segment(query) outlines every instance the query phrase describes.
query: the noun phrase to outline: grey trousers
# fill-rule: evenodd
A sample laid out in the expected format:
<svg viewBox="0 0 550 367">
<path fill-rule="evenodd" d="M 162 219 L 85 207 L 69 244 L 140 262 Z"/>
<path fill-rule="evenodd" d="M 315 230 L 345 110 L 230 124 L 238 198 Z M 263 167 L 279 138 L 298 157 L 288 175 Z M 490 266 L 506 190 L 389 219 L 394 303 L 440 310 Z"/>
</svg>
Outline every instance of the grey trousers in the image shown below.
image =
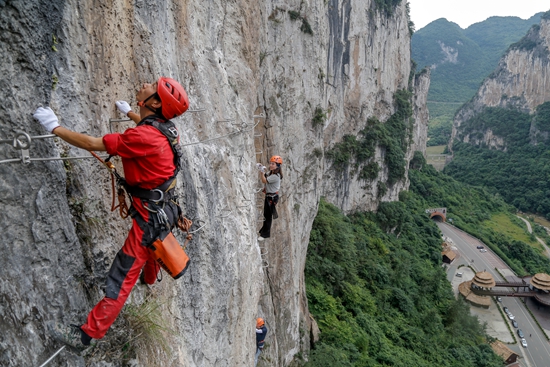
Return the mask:
<svg viewBox="0 0 550 367">
<path fill-rule="evenodd" d="M 254 366 L 256 367 L 258 362 L 258 359 L 262 351 L 262 349 L 258 348 L 257 349 L 255 356 L 255 364 Z"/>
</svg>

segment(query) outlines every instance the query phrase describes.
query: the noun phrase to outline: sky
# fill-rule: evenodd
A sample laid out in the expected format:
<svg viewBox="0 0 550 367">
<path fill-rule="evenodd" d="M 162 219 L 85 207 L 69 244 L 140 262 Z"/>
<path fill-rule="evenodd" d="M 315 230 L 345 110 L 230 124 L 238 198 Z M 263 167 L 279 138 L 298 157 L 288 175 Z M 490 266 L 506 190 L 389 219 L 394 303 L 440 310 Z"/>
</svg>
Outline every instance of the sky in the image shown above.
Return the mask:
<svg viewBox="0 0 550 367">
<path fill-rule="evenodd" d="M 541 11 L 544 12 L 550 10 L 550 0 L 407 0 L 410 4 L 410 14 L 416 30 L 421 29 L 429 23 L 440 18 L 445 18 L 449 21 L 456 23 L 464 29 L 474 23 L 480 22 L 492 16 L 515 16 L 526 19 Z"/>
</svg>

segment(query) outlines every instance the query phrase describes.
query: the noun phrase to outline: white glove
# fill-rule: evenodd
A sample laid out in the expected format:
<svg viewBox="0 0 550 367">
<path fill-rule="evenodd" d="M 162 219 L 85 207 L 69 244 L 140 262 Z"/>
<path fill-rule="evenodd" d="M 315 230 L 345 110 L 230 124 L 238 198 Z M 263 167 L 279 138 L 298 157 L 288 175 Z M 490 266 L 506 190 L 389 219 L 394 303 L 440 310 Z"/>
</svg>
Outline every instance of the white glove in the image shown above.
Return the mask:
<svg viewBox="0 0 550 367">
<path fill-rule="evenodd" d="M 262 163 L 257 163 L 257 165 L 256 165 L 258 170 L 263 173 L 267 172 L 266 171 L 266 167 L 261 164 Z"/>
<path fill-rule="evenodd" d="M 54 129 L 60 126 L 58 122 L 58 118 L 51 109 L 50 107 L 42 108 L 44 107 L 40 107 L 34 112 L 33 117 L 40 122 L 40 123 L 47 131 L 51 133 Z"/>
<path fill-rule="evenodd" d="M 132 111 L 130 105 L 125 101 L 116 101 L 115 104 L 119 111 L 126 115 L 131 111 Z"/>
</svg>

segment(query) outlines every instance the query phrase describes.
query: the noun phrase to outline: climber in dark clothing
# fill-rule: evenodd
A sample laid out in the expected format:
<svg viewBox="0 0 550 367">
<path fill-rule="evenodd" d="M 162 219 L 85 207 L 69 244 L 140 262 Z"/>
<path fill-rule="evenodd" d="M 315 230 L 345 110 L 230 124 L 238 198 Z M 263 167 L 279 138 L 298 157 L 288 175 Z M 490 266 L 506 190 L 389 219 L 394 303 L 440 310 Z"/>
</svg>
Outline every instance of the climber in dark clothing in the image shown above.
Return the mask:
<svg viewBox="0 0 550 367">
<path fill-rule="evenodd" d="M 257 318 L 256 327 L 256 342 L 257 348 L 255 358 L 255 366 L 257 365 L 259 356 L 261 353 L 264 346 L 265 338 L 267 334 L 267 329 L 264 322 L 263 318 Z"/>
<path fill-rule="evenodd" d="M 283 162 L 281 156 L 273 156 L 270 160 L 268 173 L 266 173 L 266 167 L 261 166 L 258 162 L 258 168 L 260 172 L 260 178 L 265 185 L 265 193 L 266 195 L 264 203 L 264 216 L 265 220 L 262 227 L 259 232 L 260 236 L 257 240 L 262 241 L 266 238 L 270 238 L 270 233 L 272 222 L 272 220 L 278 218 L 276 207 L 279 199 L 279 192 L 281 181 L 283 177 L 281 166 Z"/>
</svg>

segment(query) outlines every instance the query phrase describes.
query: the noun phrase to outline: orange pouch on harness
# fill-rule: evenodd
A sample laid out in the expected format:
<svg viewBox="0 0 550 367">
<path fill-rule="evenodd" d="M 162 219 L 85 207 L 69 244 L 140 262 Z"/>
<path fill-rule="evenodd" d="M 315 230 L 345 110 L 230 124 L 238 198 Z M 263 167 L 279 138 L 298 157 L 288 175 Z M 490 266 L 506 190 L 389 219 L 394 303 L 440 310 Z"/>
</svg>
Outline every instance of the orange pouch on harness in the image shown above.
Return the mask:
<svg viewBox="0 0 550 367">
<path fill-rule="evenodd" d="M 156 262 L 171 276 L 175 279 L 180 278 L 186 271 L 190 261 L 189 257 L 187 256 L 185 252 L 171 232 L 170 232 L 164 240 L 157 239 L 150 247 L 151 251 Z"/>
</svg>

